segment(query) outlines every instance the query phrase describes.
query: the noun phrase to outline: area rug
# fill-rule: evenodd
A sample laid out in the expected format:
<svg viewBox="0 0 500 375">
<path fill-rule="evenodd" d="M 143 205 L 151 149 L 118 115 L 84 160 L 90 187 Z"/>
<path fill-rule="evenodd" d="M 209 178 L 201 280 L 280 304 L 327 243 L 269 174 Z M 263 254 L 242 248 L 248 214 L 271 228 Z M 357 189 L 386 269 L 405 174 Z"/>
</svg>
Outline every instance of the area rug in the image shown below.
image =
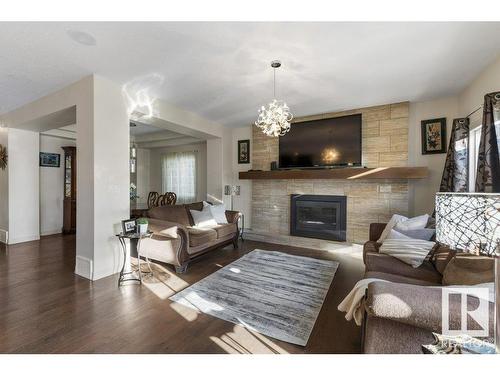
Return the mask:
<svg viewBox="0 0 500 375">
<path fill-rule="evenodd" d="M 331 283 L 339 264 L 338 262 L 291 255 L 274 251 L 257 250 L 253 251 L 171 297 L 171 300 L 210 315 L 245 327 L 276 339 L 302 346 L 306 345 Z"/>
</svg>

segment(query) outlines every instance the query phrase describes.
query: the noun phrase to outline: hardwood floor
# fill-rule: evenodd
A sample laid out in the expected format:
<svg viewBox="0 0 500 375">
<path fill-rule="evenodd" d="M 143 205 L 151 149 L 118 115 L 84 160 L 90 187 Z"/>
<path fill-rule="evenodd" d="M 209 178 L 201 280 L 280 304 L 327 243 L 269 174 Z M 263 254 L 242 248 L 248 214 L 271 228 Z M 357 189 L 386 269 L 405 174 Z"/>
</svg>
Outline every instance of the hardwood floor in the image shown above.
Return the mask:
<svg viewBox="0 0 500 375">
<path fill-rule="evenodd" d="M 232 246 L 212 252 L 192 263 L 186 274 L 177 275 L 170 266 L 154 265 L 155 278 L 147 278 L 143 285 L 131 284 L 117 288 L 117 275 L 91 282 L 74 274 L 75 250 L 75 236 L 54 235 L 45 237 L 41 240 L 6 247 L 0 244 L 0 353 L 360 353 L 361 330 L 352 322 L 347 322 L 336 307 L 364 272 L 360 255 L 349 250 L 342 254 L 249 241 L 241 242 L 239 250 L 233 250 Z M 306 348 L 272 339 L 227 322 L 170 302 L 168 296 L 203 278 L 255 248 L 283 251 L 289 253 L 339 261 L 340 265 Z"/>
</svg>

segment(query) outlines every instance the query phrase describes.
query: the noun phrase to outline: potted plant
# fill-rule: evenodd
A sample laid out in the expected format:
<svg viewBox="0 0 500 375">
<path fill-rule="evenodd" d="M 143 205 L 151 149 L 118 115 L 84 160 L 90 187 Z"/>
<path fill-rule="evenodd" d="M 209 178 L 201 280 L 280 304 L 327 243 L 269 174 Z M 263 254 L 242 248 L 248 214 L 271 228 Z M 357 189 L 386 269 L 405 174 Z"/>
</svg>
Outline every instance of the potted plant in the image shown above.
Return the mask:
<svg viewBox="0 0 500 375">
<path fill-rule="evenodd" d="M 138 232 L 141 234 L 146 234 L 148 231 L 148 220 L 145 218 L 138 218 L 136 222 L 138 228 Z"/>
</svg>

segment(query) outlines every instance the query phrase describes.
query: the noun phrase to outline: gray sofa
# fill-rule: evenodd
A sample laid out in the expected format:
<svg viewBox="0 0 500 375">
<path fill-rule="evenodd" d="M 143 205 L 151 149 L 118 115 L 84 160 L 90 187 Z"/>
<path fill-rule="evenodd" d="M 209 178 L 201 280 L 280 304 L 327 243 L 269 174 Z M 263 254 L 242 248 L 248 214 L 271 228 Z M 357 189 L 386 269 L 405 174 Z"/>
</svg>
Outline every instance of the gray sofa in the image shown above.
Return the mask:
<svg viewBox="0 0 500 375">
<path fill-rule="evenodd" d="M 432 331 L 441 333 L 442 287 L 448 285 L 470 285 L 494 281 L 494 260 L 489 257 L 454 252 L 444 246 L 437 246 L 420 267 L 415 268 L 388 255 L 379 253 L 380 244 L 376 242 L 386 225 L 381 223 L 375 223 L 370 225 L 370 240 L 364 246 L 363 258 L 365 265 L 365 278 L 377 278 L 391 282 L 373 282 L 369 284 L 364 303 L 363 335 L 362 342 L 364 353 L 422 353 L 420 345 L 433 343 Z M 462 314 L 459 295 L 450 297 L 450 325 L 458 328 Z M 494 303 L 489 303 L 490 315 L 490 339 L 493 338 Z M 474 310 L 478 302 L 476 298 L 468 298 L 468 310 Z"/>
<path fill-rule="evenodd" d="M 149 228 L 153 233 L 152 238 L 141 240 L 141 255 L 147 256 L 148 258 L 173 265 L 178 273 L 185 272 L 190 261 L 199 256 L 213 250 L 232 244 L 234 248 L 238 248 L 238 238 L 239 230 L 238 225 L 239 211 L 226 211 L 227 224 L 221 224 L 208 227 L 196 228 L 189 210 L 200 210 L 204 207 L 202 201 L 190 204 L 182 205 L 169 205 L 150 208 L 147 213 Z"/>
</svg>

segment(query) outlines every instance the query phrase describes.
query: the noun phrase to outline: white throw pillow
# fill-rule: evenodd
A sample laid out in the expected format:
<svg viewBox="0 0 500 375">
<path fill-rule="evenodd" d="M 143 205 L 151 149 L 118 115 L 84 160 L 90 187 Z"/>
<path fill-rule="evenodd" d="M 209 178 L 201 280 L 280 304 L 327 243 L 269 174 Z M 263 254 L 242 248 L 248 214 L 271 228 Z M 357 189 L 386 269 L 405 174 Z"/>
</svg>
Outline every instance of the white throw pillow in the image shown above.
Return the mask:
<svg viewBox="0 0 500 375">
<path fill-rule="evenodd" d="M 389 239 L 387 238 L 380 248 L 378 252 L 389 255 L 398 259 L 405 263 L 410 265 L 414 268 L 418 268 L 423 262 L 436 243 L 435 242 L 415 239 Z"/>
<path fill-rule="evenodd" d="M 380 237 L 377 242 L 381 243 L 385 242 L 384 241 L 390 233 L 391 231 L 398 223 L 403 221 L 408 220 L 408 218 L 404 216 L 396 214 L 394 214 L 384 229 Z"/>
<path fill-rule="evenodd" d="M 392 228 L 389 234 L 386 238 L 385 241 L 389 240 L 390 239 L 410 239 L 413 237 L 410 237 L 393 229 Z"/>
<path fill-rule="evenodd" d="M 425 215 L 418 216 L 413 218 L 398 222 L 393 229 L 405 231 L 421 229 L 425 228 L 429 219 L 429 215 L 427 214 L 423 214 Z"/>
<path fill-rule="evenodd" d="M 226 210 L 224 204 L 219 204 L 221 205 L 209 205 L 209 209 L 213 217 L 218 224 L 227 224 L 228 222 L 225 213 Z"/>
<path fill-rule="evenodd" d="M 194 226 L 199 228 L 204 227 L 214 226 L 218 225 L 212 214 L 209 208 L 210 207 L 204 207 L 202 211 L 194 210 L 190 210 L 191 215 L 195 224 Z"/>
</svg>

